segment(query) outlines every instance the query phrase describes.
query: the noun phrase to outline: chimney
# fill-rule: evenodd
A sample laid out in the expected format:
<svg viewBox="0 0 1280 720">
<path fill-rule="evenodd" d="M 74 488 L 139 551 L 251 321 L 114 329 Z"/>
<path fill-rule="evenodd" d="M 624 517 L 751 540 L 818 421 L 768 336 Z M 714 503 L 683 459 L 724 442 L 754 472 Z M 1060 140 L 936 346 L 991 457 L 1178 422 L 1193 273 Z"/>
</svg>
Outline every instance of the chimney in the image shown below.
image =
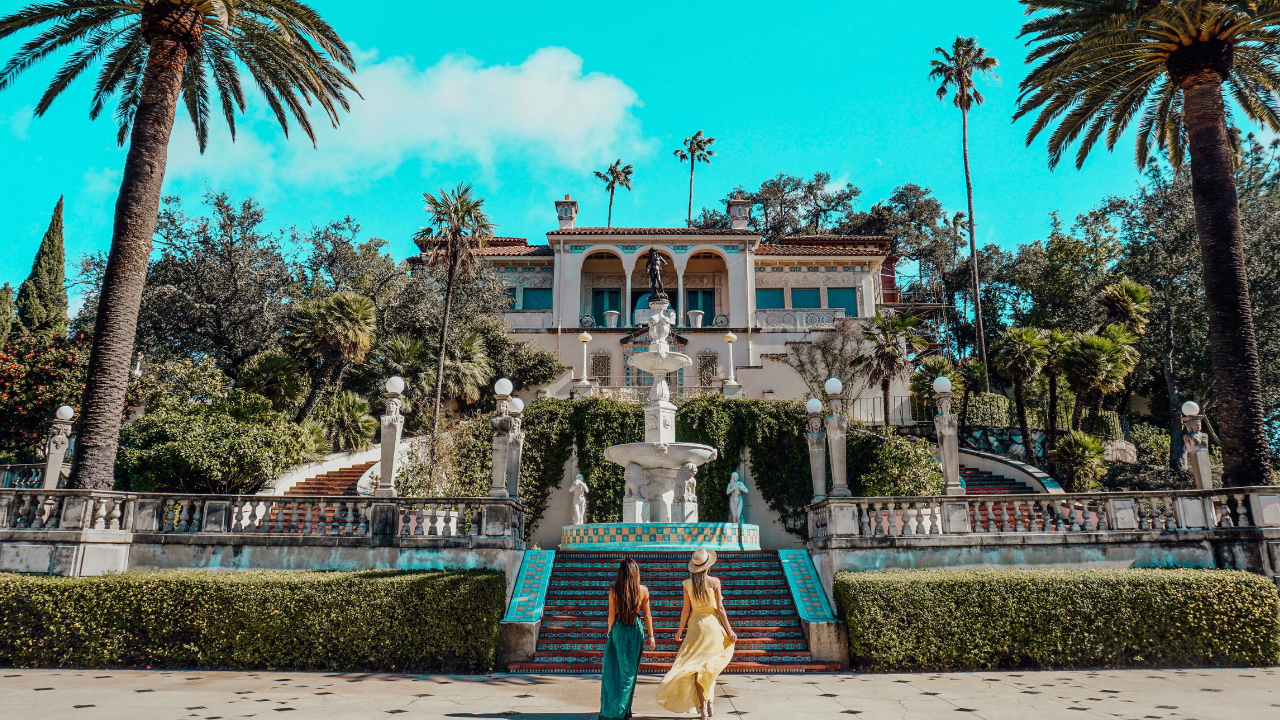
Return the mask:
<svg viewBox="0 0 1280 720">
<path fill-rule="evenodd" d="M 572 201 L 570 195 L 566 194 L 563 201 L 555 201 L 556 212 L 559 223 L 559 229 L 567 229 L 576 227 L 576 216 L 578 213 L 578 202 Z"/>
<path fill-rule="evenodd" d="M 747 229 L 750 215 L 752 202 L 744 197 L 740 191 L 728 200 L 728 211 L 731 229 Z"/>
</svg>

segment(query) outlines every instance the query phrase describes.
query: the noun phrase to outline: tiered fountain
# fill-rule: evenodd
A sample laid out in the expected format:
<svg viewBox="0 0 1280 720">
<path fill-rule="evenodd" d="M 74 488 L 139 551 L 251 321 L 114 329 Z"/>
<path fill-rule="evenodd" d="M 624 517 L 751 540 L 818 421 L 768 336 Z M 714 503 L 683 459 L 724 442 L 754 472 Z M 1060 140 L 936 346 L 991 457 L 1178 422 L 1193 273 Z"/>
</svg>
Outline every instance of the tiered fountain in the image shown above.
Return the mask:
<svg viewBox="0 0 1280 720">
<path fill-rule="evenodd" d="M 611 446 L 604 452 L 607 460 L 624 467 L 625 485 L 622 523 L 567 525 L 562 532 L 561 549 L 604 549 L 675 550 L 703 548 L 737 550 L 759 550 L 759 526 L 741 523 L 699 523 L 696 489 L 698 467 L 717 458 L 717 449 L 705 445 L 675 441 L 676 406 L 671 403 L 666 374 L 693 366 L 691 357 L 670 350 L 668 338 L 676 317 L 662 288 L 659 274 L 664 261 L 659 254 L 650 252 L 648 267 L 651 291 L 648 351 L 630 356 L 628 364 L 653 376 L 654 380 L 645 409 L 645 441 Z"/>
</svg>

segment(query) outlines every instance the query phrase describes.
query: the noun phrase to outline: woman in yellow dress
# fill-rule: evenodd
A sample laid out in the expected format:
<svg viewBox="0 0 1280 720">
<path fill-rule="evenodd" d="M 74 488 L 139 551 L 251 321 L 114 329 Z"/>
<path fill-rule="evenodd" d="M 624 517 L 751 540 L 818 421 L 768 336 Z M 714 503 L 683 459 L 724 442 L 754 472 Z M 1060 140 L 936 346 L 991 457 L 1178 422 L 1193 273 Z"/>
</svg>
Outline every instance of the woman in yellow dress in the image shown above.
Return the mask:
<svg viewBox="0 0 1280 720">
<path fill-rule="evenodd" d="M 730 625 L 725 609 L 721 581 L 706 574 L 717 559 L 714 551 L 700 549 L 695 551 L 688 565 L 690 578 L 683 581 L 683 601 L 680 622 L 674 639 L 679 642 L 687 624 L 688 631 L 670 670 L 666 673 L 657 690 L 657 702 L 669 711 L 683 713 L 697 709 L 702 720 L 714 714 L 713 700 L 715 680 L 732 659 L 737 637 Z"/>
</svg>

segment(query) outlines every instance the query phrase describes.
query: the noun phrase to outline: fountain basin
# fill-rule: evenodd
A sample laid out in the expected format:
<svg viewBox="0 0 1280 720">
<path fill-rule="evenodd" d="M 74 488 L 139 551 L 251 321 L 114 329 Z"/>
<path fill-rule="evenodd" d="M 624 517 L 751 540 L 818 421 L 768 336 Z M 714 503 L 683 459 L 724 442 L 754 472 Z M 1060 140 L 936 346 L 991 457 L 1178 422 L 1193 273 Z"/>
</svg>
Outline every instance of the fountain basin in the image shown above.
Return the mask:
<svg viewBox="0 0 1280 720">
<path fill-rule="evenodd" d="M 760 550 L 760 533 L 758 525 L 748 524 L 691 522 L 687 523 L 611 523 L 565 526 L 562 530 L 560 550 L 626 551 L 645 550 L 691 551 L 698 549 L 753 551 Z"/>
<path fill-rule="evenodd" d="M 664 444 L 643 442 L 615 445 L 605 449 L 605 459 L 624 467 L 631 463 L 635 463 L 645 470 L 662 469 L 674 471 L 687 462 L 699 466 L 717 458 L 718 454 L 715 448 L 701 444 L 677 442 Z"/>
<path fill-rule="evenodd" d="M 654 352 L 647 352 L 629 356 L 627 361 L 629 365 L 638 369 L 656 376 L 665 374 L 669 372 L 692 366 L 694 361 L 688 356 L 681 353 L 669 352 L 664 356 Z"/>
</svg>

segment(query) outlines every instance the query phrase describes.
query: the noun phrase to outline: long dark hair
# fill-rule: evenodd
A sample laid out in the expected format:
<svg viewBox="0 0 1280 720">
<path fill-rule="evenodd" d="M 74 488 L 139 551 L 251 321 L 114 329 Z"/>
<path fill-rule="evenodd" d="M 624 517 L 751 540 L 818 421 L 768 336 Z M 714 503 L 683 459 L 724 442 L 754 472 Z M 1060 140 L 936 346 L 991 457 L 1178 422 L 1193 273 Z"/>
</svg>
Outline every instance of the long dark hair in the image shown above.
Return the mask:
<svg viewBox="0 0 1280 720">
<path fill-rule="evenodd" d="M 620 564 L 616 575 L 613 591 L 617 621 L 628 625 L 634 623 L 639 615 L 641 607 L 641 588 L 638 564 L 632 558 L 626 558 Z"/>
</svg>

